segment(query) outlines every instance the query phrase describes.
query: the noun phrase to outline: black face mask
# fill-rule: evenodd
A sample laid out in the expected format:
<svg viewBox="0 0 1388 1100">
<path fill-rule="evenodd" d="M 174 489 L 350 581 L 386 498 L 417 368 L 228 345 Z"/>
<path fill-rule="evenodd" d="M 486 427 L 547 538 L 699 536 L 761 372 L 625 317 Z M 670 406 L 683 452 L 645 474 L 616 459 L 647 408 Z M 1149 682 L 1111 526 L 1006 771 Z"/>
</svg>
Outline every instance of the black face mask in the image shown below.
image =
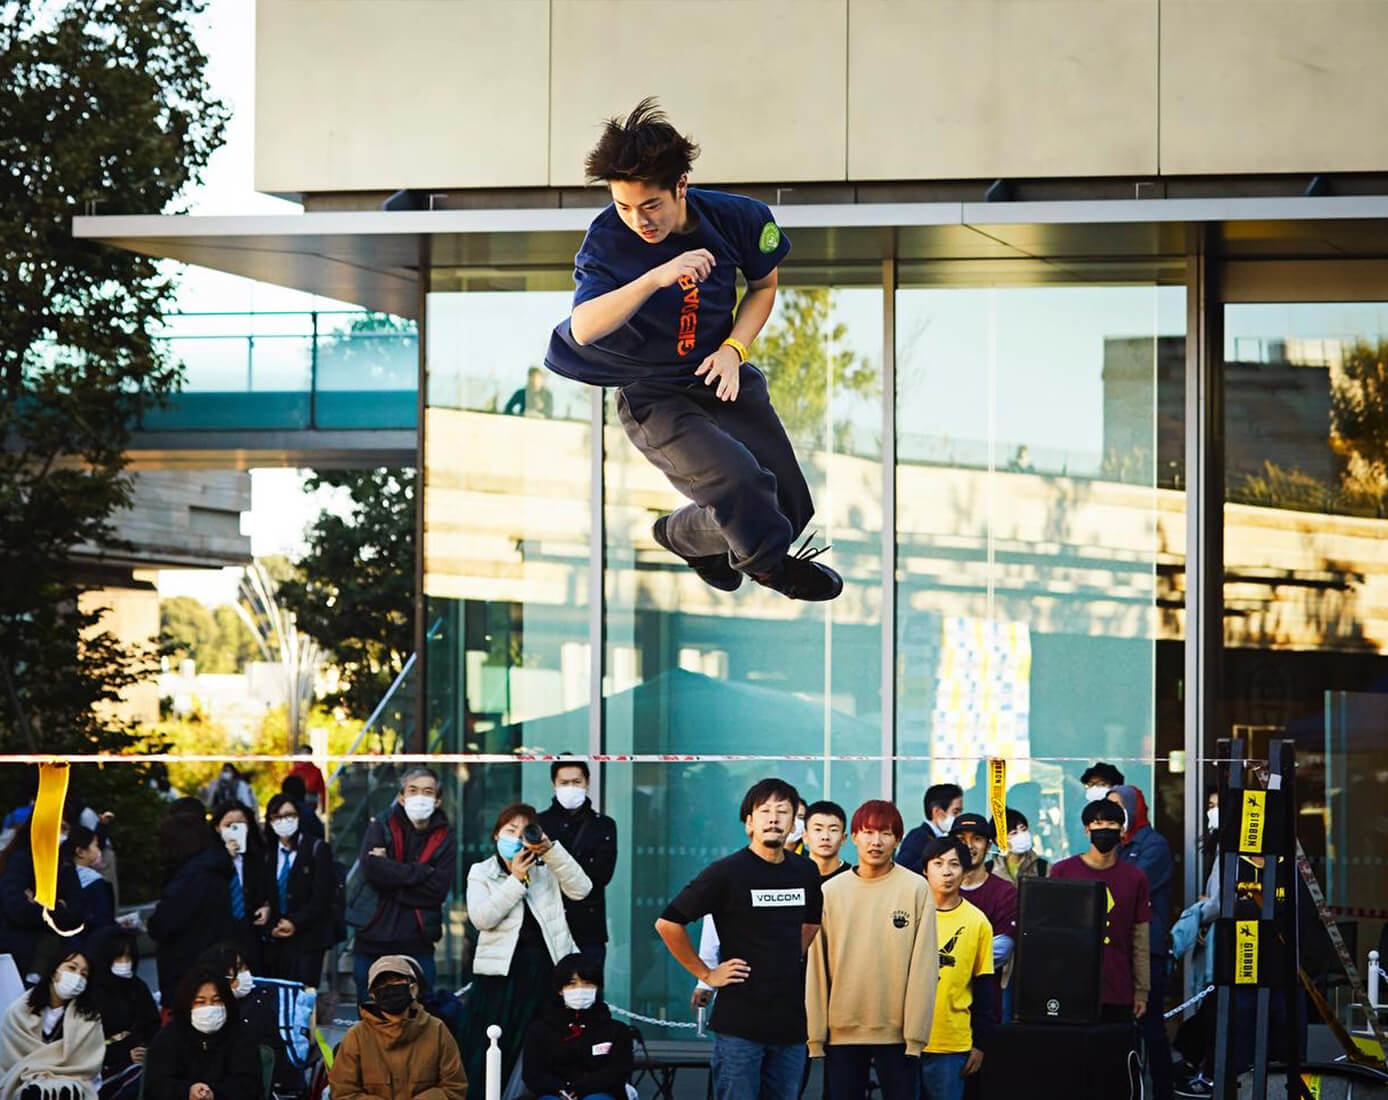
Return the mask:
<svg viewBox="0 0 1388 1100">
<path fill-rule="evenodd" d="M 375 1003 L 384 1012 L 391 1015 L 400 1015 L 406 1012 L 414 1000 L 409 984 L 396 982 L 382 987 L 374 996 Z"/>
<path fill-rule="evenodd" d="M 1111 852 L 1119 845 L 1121 838 L 1120 830 L 1105 828 L 1093 830 L 1090 834 L 1090 839 L 1094 848 L 1103 855 Z"/>
</svg>

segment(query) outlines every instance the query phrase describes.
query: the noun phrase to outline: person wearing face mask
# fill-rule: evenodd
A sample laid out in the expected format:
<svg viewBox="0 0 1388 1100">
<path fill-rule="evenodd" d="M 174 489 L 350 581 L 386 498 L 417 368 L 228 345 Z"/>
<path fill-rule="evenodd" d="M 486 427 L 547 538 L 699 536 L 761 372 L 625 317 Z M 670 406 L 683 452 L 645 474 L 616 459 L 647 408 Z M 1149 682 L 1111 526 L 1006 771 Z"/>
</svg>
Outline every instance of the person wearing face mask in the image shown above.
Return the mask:
<svg viewBox="0 0 1388 1100">
<path fill-rule="evenodd" d="M 232 936 L 256 967 L 260 965 L 263 940 L 269 926 L 270 910 L 269 899 L 274 877 L 267 864 L 267 847 L 254 819 L 254 813 L 237 801 L 214 804 L 210 817 L 212 827 L 220 838 L 231 861 L 233 873 L 228 883 L 230 928 Z"/>
<path fill-rule="evenodd" d="M 895 860 L 902 866 L 916 873 L 923 873 L 923 852 L 930 840 L 948 836 L 955 821 L 963 811 L 963 790 L 957 784 L 945 783 L 931 786 L 926 790 L 924 798 L 925 821 L 908 832 L 901 844 Z"/>
<path fill-rule="evenodd" d="M 232 1007 L 233 995 L 224 975 L 214 968 L 199 964 L 190 969 L 179 985 L 170 1022 L 157 1034 L 145 1058 L 145 1100 L 260 1100 L 262 1094 L 260 1060 L 254 1039 L 240 1023 Z"/>
<path fill-rule="evenodd" d="M 105 1035 L 105 1055 L 101 1071 L 103 1100 L 131 1100 L 138 1091 L 140 1068 L 143 1064 L 148 1045 L 160 1028 L 159 1011 L 147 986 L 136 974 L 140 958 L 136 934 L 114 925 L 95 932 L 88 940 L 85 948 L 92 970 L 90 978 Z"/>
<path fill-rule="evenodd" d="M 633 1065 L 633 1041 L 630 1027 L 614 1020 L 602 997 L 603 978 L 601 969 L 591 960 L 577 953 L 562 958 L 555 967 L 551 987 L 553 993 L 527 1031 L 524 1048 L 523 1071 L 525 1087 L 540 1100 L 622 1100 L 626 1095 L 626 1087 Z"/>
<path fill-rule="evenodd" d="M 432 987 L 435 976 L 434 950 L 443 930 L 442 907 L 453 885 L 456 851 L 455 835 L 441 806 L 439 777 L 431 769 L 415 766 L 404 771 L 397 800 L 366 828 L 359 859 L 361 874 L 348 899 L 347 922 L 356 928 L 354 943 L 354 977 L 359 1000 L 365 998 L 370 965 L 384 955 L 405 954 L 417 960 L 427 987 Z"/>
<path fill-rule="evenodd" d="M 25 995 L 12 1002 L 0 1020 L 0 1100 L 98 1100 L 93 1083 L 101 1069 L 105 1046 L 99 1011 L 89 984 L 89 963 L 84 953 L 57 953 L 56 961 L 41 974 L 39 982 Z"/>
<path fill-rule="evenodd" d="M 1005 849 L 999 857 L 989 861 L 988 867 L 991 873 L 1016 886 L 1020 886 L 1020 880 L 1027 877 L 1046 877 L 1051 864 L 1037 853 L 1027 817 L 1019 811 L 1009 807 L 1006 811 L 1007 839 Z"/>
<path fill-rule="evenodd" d="M 1151 908 L 1147 876 L 1135 865 L 1118 857 L 1125 814 L 1120 806 L 1106 799 L 1088 803 L 1080 815 L 1090 840 L 1089 851 L 1056 863 L 1051 870 L 1051 878 L 1099 881 L 1106 885 L 1109 901 L 1101 970 L 1101 1015 L 1112 1022 L 1140 1020 L 1147 1012 L 1151 986 L 1150 965 L 1150 930 Z"/>
<path fill-rule="evenodd" d="M 207 805 L 216 806 L 222 803 L 238 803 L 254 814 L 258 804 L 247 777 L 231 763 L 226 763 L 207 789 Z"/>
<path fill-rule="evenodd" d="M 43 912 L 34 901 L 35 879 L 30 839 L 31 823 L 26 820 L 15 831 L 9 843 L 0 854 L 0 952 L 11 955 L 21 975 L 31 975 L 39 964 L 40 944 L 49 944 L 59 939 L 45 925 Z M 57 880 L 57 905 L 50 915 L 58 929 L 65 932 L 80 929 L 85 919 L 81 885 L 75 867 L 70 860 L 60 859 Z"/>
<path fill-rule="evenodd" d="M 274 982 L 258 983 L 238 945 L 229 941 L 212 945 L 197 958 L 195 966 L 224 975 L 232 998 L 228 1003 L 230 1013 L 255 1045 L 268 1048 L 275 1053 L 275 1084 L 289 1092 L 302 1087 L 303 1076 L 290 1059 L 282 1029 L 282 1009 L 279 986 Z"/>
<path fill-rule="evenodd" d="M 347 1031 L 335 1056 L 328 1078 L 332 1100 L 464 1100 L 469 1089 L 456 1041 L 444 1023 L 424 1010 L 417 1000 L 420 992 L 419 975 L 413 960 L 400 954 L 377 958 L 369 969 L 360 1019 Z"/>
<path fill-rule="evenodd" d="M 563 845 L 587 875 L 593 887 L 583 899 L 563 899 L 570 930 L 580 953 L 594 960 L 601 970 L 604 963 L 608 936 L 606 923 L 605 888 L 612 880 L 618 856 L 617 826 L 613 819 L 598 812 L 589 797 L 590 766 L 584 761 L 553 761 L 550 769 L 554 792 L 553 804 L 539 814 L 538 821 L 545 834 Z"/>
<path fill-rule="evenodd" d="M 1100 761 L 1086 769 L 1082 774 L 1080 782 L 1084 785 L 1086 802 L 1091 802 L 1106 798 L 1112 789 L 1125 784 L 1125 776 L 1114 765 Z"/>
<path fill-rule="evenodd" d="M 245 938 L 245 924 L 233 917 L 232 893 L 233 865 L 224 838 L 214 831 L 203 817 L 176 812 L 160 828 L 159 841 L 166 858 L 166 879 L 159 901 L 148 923 L 149 933 L 158 942 L 157 963 L 162 1004 L 169 1005 L 176 998 L 181 978 L 201 952 L 223 938 Z"/>
<path fill-rule="evenodd" d="M 266 807 L 267 843 L 271 849 L 269 856 L 270 898 L 269 938 L 265 946 L 263 970 L 267 976 L 300 982 L 309 988 L 319 986 L 325 952 L 334 940 L 332 903 L 336 884 L 330 847 L 326 842 L 305 834 L 300 827 L 304 816 L 300 806 L 283 793 L 273 796 Z"/>
<path fill-rule="evenodd" d="M 468 916 L 479 931 L 474 958 L 474 980 L 459 1034 L 470 1078 L 482 1079 L 487 1026 L 495 1022 L 502 1027 L 503 1080 L 509 1079 L 529 1024 L 549 995 L 553 965 L 577 950 L 565 917 L 564 898 L 583 899 L 592 887 L 587 874 L 561 843 L 550 839 L 539 827 L 535 809 L 520 802 L 502 808 L 492 830 L 493 853 L 469 868 L 466 897 Z"/>
</svg>

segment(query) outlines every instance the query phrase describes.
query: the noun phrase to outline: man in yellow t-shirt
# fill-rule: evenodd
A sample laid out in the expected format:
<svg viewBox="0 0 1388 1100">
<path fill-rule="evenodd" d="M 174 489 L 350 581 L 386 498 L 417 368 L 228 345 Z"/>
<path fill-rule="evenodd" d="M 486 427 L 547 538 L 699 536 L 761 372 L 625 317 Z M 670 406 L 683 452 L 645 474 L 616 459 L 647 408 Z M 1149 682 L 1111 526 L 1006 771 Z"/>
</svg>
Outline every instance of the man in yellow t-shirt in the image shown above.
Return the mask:
<svg viewBox="0 0 1388 1100">
<path fill-rule="evenodd" d="M 992 976 L 992 931 L 988 919 L 959 893 L 963 876 L 971 861 L 970 853 L 956 836 L 930 840 L 923 853 L 924 873 L 935 902 L 939 973 L 931 1031 L 921 1059 L 923 1100 L 963 1100 L 966 1077 L 976 1074 L 983 1064 L 983 1047 L 993 1014 Z"/>
</svg>

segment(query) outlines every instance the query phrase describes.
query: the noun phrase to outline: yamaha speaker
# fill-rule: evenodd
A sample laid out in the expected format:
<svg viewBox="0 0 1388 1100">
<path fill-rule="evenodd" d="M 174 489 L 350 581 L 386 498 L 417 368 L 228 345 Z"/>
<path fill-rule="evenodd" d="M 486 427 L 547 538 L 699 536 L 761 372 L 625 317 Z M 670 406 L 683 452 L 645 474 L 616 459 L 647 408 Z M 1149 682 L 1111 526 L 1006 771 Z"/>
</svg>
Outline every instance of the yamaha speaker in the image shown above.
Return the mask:
<svg viewBox="0 0 1388 1100">
<path fill-rule="evenodd" d="M 1037 1025 L 1015 1024 L 999 1028 L 992 1034 L 982 1068 L 981 1093 L 983 1100 L 1050 1100 L 1064 1096 L 1065 1100 L 1126 1100 L 1140 1095 L 1135 1026 L 1132 1022 L 1078 1025 Z"/>
<path fill-rule="evenodd" d="M 1103 944 L 1107 915 L 1107 890 L 1103 883 L 1095 881 L 1044 879 L 1024 876 L 1020 882 L 1016 971 L 1012 978 L 1016 1020 L 1028 1024 L 1090 1024 L 1099 1020 Z"/>
</svg>

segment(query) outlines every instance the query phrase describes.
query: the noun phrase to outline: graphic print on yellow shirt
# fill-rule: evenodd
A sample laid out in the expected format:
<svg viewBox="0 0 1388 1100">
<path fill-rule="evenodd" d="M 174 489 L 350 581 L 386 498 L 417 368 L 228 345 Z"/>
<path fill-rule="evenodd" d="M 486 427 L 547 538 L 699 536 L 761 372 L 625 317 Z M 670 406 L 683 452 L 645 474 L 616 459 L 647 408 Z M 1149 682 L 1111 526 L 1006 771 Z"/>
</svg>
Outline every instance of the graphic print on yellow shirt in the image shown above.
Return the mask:
<svg viewBox="0 0 1388 1100">
<path fill-rule="evenodd" d="M 992 931 L 986 916 L 967 901 L 962 899 L 954 909 L 936 912 L 939 974 L 930 1039 L 924 1050 L 928 1053 L 957 1053 L 969 1051 L 973 1046 L 970 1013 L 972 1001 L 971 981 L 980 976 L 992 974 Z"/>
</svg>

